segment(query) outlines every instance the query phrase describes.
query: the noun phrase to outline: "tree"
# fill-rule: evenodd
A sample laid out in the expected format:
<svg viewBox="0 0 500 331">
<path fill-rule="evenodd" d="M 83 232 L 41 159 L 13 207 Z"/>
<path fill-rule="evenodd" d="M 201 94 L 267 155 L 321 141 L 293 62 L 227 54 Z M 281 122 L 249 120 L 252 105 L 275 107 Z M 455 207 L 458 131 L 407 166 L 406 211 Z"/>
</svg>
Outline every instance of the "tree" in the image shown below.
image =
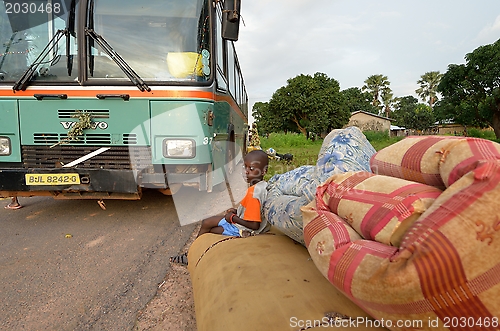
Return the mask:
<svg viewBox="0 0 500 331">
<path fill-rule="evenodd" d="M 357 111 L 363 111 L 375 114 L 378 114 L 378 109 L 371 104 L 371 94 L 368 92 L 362 92 L 360 88 L 356 87 L 352 87 L 341 91 L 344 96 L 346 100 L 346 105 L 348 109 L 351 113 Z"/>
<path fill-rule="evenodd" d="M 409 129 L 418 130 L 422 131 L 428 129 L 434 125 L 435 121 L 435 117 L 431 107 L 422 103 L 418 103 L 418 99 L 412 96 L 404 96 L 396 99 L 395 109 L 392 115 L 395 124 Z"/>
<path fill-rule="evenodd" d="M 260 134 L 264 134 L 272 132 L 274 125 L 274 119 L 271 115 L 268 110 L 268 102 L 256 102 L 253 106 L 252 110 L 252 114 L 254 121 L 259 129 Z"/>
<path fill-rule="evenodd" d="M 407 113 L 405 120 L 406 124 L 405 128 L 412 129 L 422 131 L 428 129 L 434 125 L 435 121 L 434 115 L 431 107 L 425 104 L 420 103 L 414 108 L 413 112 Z"/>
<path fill-rule="evenodd" d="M 394 110 L 391 116 L 392 119 L 394 119 L 394 124 L 400 126 L 405 127 L 409 127 L 407 122 L 409 118 L 408 114 L 414 113 L 416 108 L 418 104 L 418 99 L 412 96 L 406 96 L 397 98 L 396 99 Z"/>
<path fill-rule="evenodd" d="M 307 137 L 309 132 L 320 134 L 333 128 L 340 128 L 349 122 L 350 113 L 347 109 L 344 96 L 340 92 L 340 86 L 337 80 L 330 78 L 325 73 L 315 73 L 314 76 L 306 75 L 302 74 L 288 80 L 287 85 L 282 87 L 275 92 L 269 102 L 269 111 L 279 117 L 287 121 L 289 120 L 294 123 L 297 129 Z"/>
<path fill-rule="evenodd" d="M 381 102 L 379 98 L 381 94 L 384 89 L 389 87 L 390 83 L 388 80 L 388 77 L 381 74 L 377 75 L 371 75 L 364 81 L 365 85 L 362 87 L 362 91 L 367 90 L 372 96 L 372 105 L 377 108 L 380 109 Z"/>
<path fill-rule="evenodd" d="M 438 87 L 438 91 L 443 95 L 443 100 L 439 101 L 436 105 L 441 118 L 447 116 L 448 119 L 452 119 L 459 124 L 483 127 L 489 125 L 493 127 L 496 137 L 500 139 L 500 38 L 495 43 L 478 47 L 472 52 L 465 55 L 466 63 L 460 65 L 450 64 L 446 73 L 444 74 Z"/>
<path fill-rule="evenodd" d="M 391 107 L 394 102 L 393 94 L 391 88 L 387 87 L 382 90 L 382 92 L 381 97 L 383 105 L 383 112 L 385 116 L 389 118 L 391 114 Z"/>
<path fill-rule="evenodd" d="M 432 72 L 427 72 L 423 75 L 421 77 L 417 82 L 420 86 L 419 88 L 415 90 L 417 94 L 422 100 L 427 101 L 430 107 L 433 108 L 434 103 L 437 101 L 437 88 L 441 79 L 443 75 L 438 71 L 430 71 Z"/>
<path fill-rule="evenodd" d="M 253 106 L 252 111 L 252 115 L 259 129 L 259 133 L 262 135 L 269 133 L 275 132 L 279 132 L 296 131 L 296 126 L 288 120 L 271 112 L 269 108 L 269 103 L 265 102 L 256 102 Z"/>
</svg>

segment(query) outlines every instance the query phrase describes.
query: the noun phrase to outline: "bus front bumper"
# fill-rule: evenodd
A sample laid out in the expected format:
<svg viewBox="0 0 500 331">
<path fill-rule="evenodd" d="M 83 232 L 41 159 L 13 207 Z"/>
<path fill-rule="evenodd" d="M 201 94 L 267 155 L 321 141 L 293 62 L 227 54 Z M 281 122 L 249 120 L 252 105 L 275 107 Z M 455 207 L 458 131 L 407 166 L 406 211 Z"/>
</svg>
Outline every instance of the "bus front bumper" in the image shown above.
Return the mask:
<svg viewBox="0 0 500 331">
<path fill-rule="evenodd" d="M 70 169 L 59 168 L 51 169 L 4 169 L 0 168 L 0 197 L 19 196 L 53 196 L 54 198 L 71 199 L 140 199 L 140 189 L 137 184 L 132 170 L 85 169 L 72 168 Z M 77 180 L 78 184 L 74 184 L 76 176 Z"/>
</svg>

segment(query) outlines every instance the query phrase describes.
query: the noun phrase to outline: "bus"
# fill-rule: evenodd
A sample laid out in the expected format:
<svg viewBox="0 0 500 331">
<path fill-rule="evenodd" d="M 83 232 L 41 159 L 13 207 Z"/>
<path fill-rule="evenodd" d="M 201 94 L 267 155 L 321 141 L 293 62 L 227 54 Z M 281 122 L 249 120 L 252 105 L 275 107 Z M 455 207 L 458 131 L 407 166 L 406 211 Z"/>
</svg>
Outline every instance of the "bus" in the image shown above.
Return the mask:
<svg viewBox="0 0 500 331">
<path fill-rule="evenodd" d="M 0 197 L 25 196 L 51 196 L 56 199 L 140 199 L 144 189 L 156 189 L 165 194 L 174 194 L 183 186 L 192 186 L 201 191 L 225 190 L 228 176 L 245 153 L 248 129 L 248 98 L 234 45 L 238 38 L 240 19 L 240 0 L 3 0 L 0 5 Z"/>
</svg>

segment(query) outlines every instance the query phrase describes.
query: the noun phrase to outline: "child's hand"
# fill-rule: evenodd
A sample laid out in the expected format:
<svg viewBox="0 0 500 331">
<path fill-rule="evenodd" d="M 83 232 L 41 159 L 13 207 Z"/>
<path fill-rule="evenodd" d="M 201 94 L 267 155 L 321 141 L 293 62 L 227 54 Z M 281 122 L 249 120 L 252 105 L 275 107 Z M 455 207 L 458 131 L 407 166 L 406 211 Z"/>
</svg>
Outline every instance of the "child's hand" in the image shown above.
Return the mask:
<svg viewBox="0 0 500 331">
<path fill-rule="evenodd" d="M 225 214 L 229 213 L 233 213 L 235 214 L 237 213 L 237 209 L 235 208 L 228 208 L 230 209 L 226 210 Z"/>
<path fill-rule="evenodd" d="M 229 223 L 231 223 L 231 216 L 236 214 L 237 213 L 233 212 L 234 211 L 230 209 L 225 215 L 225 217 L 224 215 L 226 221 Z"/>
</svg>

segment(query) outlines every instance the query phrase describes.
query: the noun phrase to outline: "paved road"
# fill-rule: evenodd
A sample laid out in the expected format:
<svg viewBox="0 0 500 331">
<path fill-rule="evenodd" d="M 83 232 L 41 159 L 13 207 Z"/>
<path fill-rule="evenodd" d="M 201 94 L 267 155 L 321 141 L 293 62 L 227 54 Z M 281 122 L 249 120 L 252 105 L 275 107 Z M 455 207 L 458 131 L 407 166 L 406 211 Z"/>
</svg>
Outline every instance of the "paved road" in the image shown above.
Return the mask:
<svg viewBox="0 0 500 331">
<path fill-rule="evenodd" d="M 180 227 L 172 198 L 151 191 L 140 201 L 106 201 L 107 209 L 103 211 L 95 201 L 70 200 L 58 201 L 48 198 L 19 198 L 24 208 L 13 211 L 0 209 L 0 330 L 126 330 L 132 328 L 138 310 L 144 307 L 155 294 L 156 290 L 169 268 L 168 257 L 178 252 L 193 230 L 193 225 Z"/>
<path fill-rule="evenodd" d="M 146 191 L 141 201 L 106 200 L 106 210 L 102 210 L 94 200 L 55 200 L 45 197 L 20 198 L 22 209 L 12 211 L 2 208 L 11 200 L 0 200 L 0 330 L 132 330 L 137 314 L 152 299 L 170 267 L 168 257 L 178 253 L 187 241 L 195 226 L 194 221 L 231 207 L 231 200 L 228 191 L 216 194 L 202 194 L 192 188 L 182 188 L 173 198 L 154 191 Z M 239 202 L 246 188 L 238 170 L 230 178 L 234 200 Z"/>
<path fill-rule="evenodd" d="M 157 287 L 169 269 L 168 257 L 177 253 L 184 244 L 193 230 L 193 225 L 180 227 L 172 199 L 155 192 L 148 192 L 141 201 L 106 201 L 106 210 L 102 210 L 95 201 L 57 201 L 50 198 L 19 198 L 24 208 L 13 211 L 0 208 L 0 330 L 127 330 L 132 328 L 138 311 L 155 295 Z M 0 205 L 5 205 L 9 200 L 3 200 Z"/>
</svg>

